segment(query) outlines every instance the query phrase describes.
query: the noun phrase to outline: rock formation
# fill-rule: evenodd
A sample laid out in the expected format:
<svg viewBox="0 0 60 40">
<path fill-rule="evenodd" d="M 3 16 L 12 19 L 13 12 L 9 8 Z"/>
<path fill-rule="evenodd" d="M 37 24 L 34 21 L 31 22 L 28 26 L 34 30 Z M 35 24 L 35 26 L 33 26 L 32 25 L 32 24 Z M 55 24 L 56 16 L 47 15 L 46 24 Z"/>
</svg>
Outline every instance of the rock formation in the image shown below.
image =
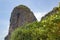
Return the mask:
<svg viewBox="0 0 60 40">
<path fill-rule="evenodd" d="M 20 27 L 26 23 L 30 23 L 37 20 L 34 15 L 32 11 L 27 7 L 23 5 L 18 5 L 20 6 L 15 7 L 11 14 L 10 22 L 9 33 L 8 34 L 5 38 L 5 40 L 9 40 L 11 34 L 16 28 Z"/>
</svg>

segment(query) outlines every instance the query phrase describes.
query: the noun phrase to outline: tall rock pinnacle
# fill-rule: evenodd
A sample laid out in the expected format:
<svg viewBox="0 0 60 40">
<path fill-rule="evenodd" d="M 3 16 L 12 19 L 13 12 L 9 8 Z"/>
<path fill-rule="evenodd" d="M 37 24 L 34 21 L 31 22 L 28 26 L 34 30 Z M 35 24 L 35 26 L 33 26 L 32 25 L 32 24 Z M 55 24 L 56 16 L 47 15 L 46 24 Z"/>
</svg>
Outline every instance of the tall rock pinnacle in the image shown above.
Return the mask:
<svg viewBox="0 0 60 40">
<path fill-rule="evenodd" d="M 10 38 L 11 33 L 17 28 L 20 27 L 26 23 L 30 23 L 37 20 L 34 15 L 32 11 L 27 7 L 23 5 L 18 5 L 20 6 L 15 7 L 11 14 L 10 23 L 9 32 L 7 36 L 6 35 L 5 40 L 9 40 Z"/>
</svg>

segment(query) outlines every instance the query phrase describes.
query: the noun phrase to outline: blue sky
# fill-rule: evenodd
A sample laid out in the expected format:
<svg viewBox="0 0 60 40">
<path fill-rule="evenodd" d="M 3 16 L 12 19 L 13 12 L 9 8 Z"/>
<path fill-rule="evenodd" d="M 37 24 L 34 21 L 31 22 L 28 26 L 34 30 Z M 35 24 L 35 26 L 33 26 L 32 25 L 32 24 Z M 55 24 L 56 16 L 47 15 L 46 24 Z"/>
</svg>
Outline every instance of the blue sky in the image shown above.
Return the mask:
<svg viewBox="0 0 60 40">
<path fill-rule="evenodd" d="M 11 13 L 14 7 L 15 7 L 22 4 L 28 6 L 34 13 L 34 14 L 38 20 L 44 15 L 48 12 L 52 10 L 54 7 L 58 6 L 58 3 L 60 0 L 0 0 L 0 40 L 4 40 L 4 37 L 7 35 L 9 27 L 9 21 Z"/>
</svg>

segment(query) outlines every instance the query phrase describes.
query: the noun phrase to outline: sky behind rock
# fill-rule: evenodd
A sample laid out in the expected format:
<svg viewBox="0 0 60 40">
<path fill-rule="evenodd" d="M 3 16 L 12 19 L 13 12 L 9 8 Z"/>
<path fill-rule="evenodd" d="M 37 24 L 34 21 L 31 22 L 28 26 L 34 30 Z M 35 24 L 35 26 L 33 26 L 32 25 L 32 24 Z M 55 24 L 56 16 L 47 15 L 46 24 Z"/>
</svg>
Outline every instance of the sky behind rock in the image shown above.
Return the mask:
<svg viewBox="0 0 60 40">
<path fill-rule="evenodd" d="M 11 13 L 14 7 L 15 7 L 22 4 L 28 6 L 31 10 L 31 12 L 32 10 L 34 14 L 38 20 L 40 20 L 42 16 L 43 16 L 50 11 L 55 7 L 58 6 L 58 3 L 60 0 L 0 0 L 0 40 L 4 40 L 4 37 L 7 35 L 9 27 L 9 22 Z"/>
</svg>

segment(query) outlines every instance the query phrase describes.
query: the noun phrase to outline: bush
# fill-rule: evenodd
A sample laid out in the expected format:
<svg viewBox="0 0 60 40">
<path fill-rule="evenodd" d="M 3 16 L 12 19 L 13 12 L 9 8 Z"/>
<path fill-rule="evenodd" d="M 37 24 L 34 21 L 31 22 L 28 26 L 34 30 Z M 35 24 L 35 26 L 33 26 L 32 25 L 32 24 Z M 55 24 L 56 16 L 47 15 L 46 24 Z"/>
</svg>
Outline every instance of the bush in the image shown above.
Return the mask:
<svg viewBox="0 0 60 40">
<path fill-rule="evenodd" d="M 45 26 L 47 25 L 43 25 L 39 22 L 37 22 L 39 23 L 35 22 L 31 24 L 28 24 L 25 26 L 18 28 L 13 32 L 11 36 L 11 40 L 60 40 L 60 35 L 58 34 L 57 33 L 58 28 L 55 26 L 51 24 L 51 25 L 52 26 L 48 27 L 50 25 Z M 37 25 L 38 24 L 40 25 Z M 41 27 L 40 28 L 40 26 L 41 26 Z M 54 26 L 54 27 L 53 28 L 53 26 Z"/>
</svg>

